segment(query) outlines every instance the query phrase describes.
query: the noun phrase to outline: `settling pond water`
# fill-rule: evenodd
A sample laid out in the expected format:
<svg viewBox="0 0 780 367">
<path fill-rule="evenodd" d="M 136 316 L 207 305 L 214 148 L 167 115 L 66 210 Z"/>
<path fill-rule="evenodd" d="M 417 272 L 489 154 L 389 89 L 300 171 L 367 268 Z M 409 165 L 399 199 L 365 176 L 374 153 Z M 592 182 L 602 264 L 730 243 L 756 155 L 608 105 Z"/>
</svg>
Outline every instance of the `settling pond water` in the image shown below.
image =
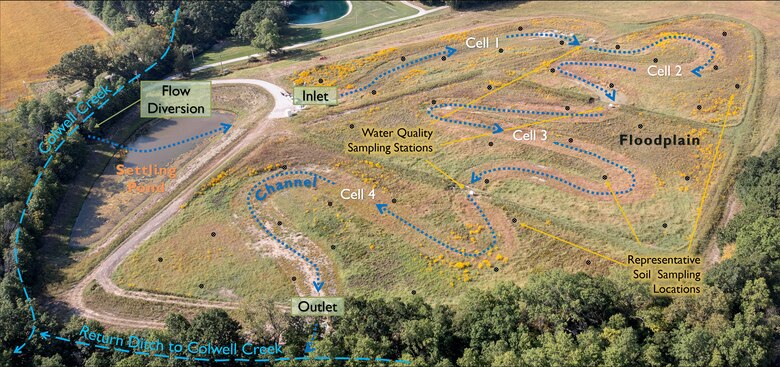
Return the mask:
<svg viewBox="0 0 780 367">
<path fill-rule="evenodd" d="M 347 14 L 349 7 L 346 1 L 306 1 L 296 0 L 287 8 L 289 21 L 292 24 L 298 25 L 315 24 L 337 19 Z"/>
<path fill-rule="evenodd" d="M 118 180 L 116 173 L 116 166 L 119 162 L 113 161 L 97 180 L 93 189 L 85 200 L 72 229 L 70 244 L 76 246 L 86 246 L 97 238 L 89 238 L 97 233 L 102 225 L 108 222 L 116 222 L 119 218 L 103 218 L 100 214 L 100 207 L 104 205 L 122 190 L 126 190 L 126 179 Z M 232 113 L 212 112 L 212 116 L 207 118 L 185 118 L 157 120 L 143 134 L 127 145 L 135 148 L 146 149 L 157 147 L 185 139 L 217 128 L 221 122 L 232 123 L 235 117 Z M 155 164 L 159 167 L 166 167 L 179 156 L 195 148 L 197 144 L 204 140 L 198 140 L 151 153 L 129 152 L 121 163 L 128 168 Z M 132 203 L 126 203 L 124 215 L 135 207 Z M 183 167 L 177 167 L 177 171 L 181 171 Z M 136 199 L 143 199 L 139 195 Z"/>
</svg>

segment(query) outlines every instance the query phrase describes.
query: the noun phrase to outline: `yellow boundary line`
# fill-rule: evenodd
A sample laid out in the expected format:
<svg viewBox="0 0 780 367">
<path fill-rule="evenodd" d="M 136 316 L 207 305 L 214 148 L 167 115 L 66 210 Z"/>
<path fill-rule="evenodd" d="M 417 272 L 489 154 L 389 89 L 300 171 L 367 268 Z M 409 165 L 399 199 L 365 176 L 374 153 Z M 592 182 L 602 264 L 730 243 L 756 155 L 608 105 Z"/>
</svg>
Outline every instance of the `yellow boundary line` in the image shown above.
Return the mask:
<svg viewBox="0 0 780 367">
<path fill-rule="evenodd" d="M 521 223 L 521 226 L 554 239 L 574 247 L 592 254 L 615 263 L 624 266 L 630 266 L 623 262 L 616 260 L 584 247 L 573 243 L 563 239 L 551 234 L 535 228 L 528 225 L 524 223 Z"/>
<path fill-rule="evenodd" d="M 104 123 L 113 118 L 119 114 L 123 112 L 137 103 L 140 102 L 140 99 L 139 99 L 113 115 L 104 120 L 99 123 L 95 125 L 95 127 L 99 127 Z"/>
<path fill-rule="evenodd" d="M 700 203 L 697 210 L 697 214 L 689 240 L 688 248 L 688 252 L 690 254 L 698 226 L 703 210 L 703 206 L 707 195 L 708 189 L 719 153 L 729 113 L 734 101 L 734 94 L 732 94 L 729 99 L 720 132 L 710 169 L 708 174 Z"/>
<path fill-rule="evenodd" d="M 637 243 L 641 246 L 642 246 L 641 242 L 638 237 L 634 229 L 618 199 L 616 195 L 613 190 L 609 181 L 606 181 L 606 185 L 614 199 L 627 224 Z"/>
<path fill-rule="evenodd" d="M 439 168 L 435 165 L 429 160 L 425 160 L 428 164 L 442 174 L 453 182 L 458 185 L 459 188 L 463 189 L 465 186 L 457 181 L 443 170 Z"/>
<path fill-rule="evenodd" d="M 557 61 L 566 56 L 572 53 L 581 49 L 581 46 L 577 46 L 553 59 L 548 60 L 543 62 L 538 66 L 534 69 L 526 73 L 521 75 L 507 83 L 502 85 L 471 101 L 467 103 L 464 107 L 460 107 L 443 116 L 443 118 L 449 117 L 465 108 L 465 106 L 468 106 L 480 101 L 485 98 L 519 81 L 528 76 L 541 70 L 549 67 L 553 62 Z"/>
</svg>

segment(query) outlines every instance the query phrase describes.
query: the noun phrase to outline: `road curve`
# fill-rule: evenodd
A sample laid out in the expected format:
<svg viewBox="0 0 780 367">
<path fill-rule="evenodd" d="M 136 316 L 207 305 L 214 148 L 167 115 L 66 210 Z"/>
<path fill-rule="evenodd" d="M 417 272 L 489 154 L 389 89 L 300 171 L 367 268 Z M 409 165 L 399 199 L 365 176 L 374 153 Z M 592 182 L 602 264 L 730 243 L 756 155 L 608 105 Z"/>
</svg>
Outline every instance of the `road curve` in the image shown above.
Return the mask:
<svg viewBox="0 0 780 367">
<path fill-rule="evenodd" d="M 287 97 L 288 93 L 282 88 L 274 84 L 262 80 L 254 79 L 221 79 L 217 80 L 212 80 L 212 84 L 248 84 L 257 86 L 264 89 L 271 94 L 274 99 L 274 109 L 269 113 L 268 117 L 273 119 L 276 118 L 283 118 L 287 117 L 287 111 L 295 108 L 291 97 Z"/>
<path fill-rule="evenodd" d="M 111 275 L 128 255 L 161 228 L 198 189 L 198 183 L 216 173 L 221 165 L 237 155 L 246 147 L 262 138 L 269 124 L 267 120 L 260 122 L 227 151 L 200 169 L 200 175 L 187 186 L 180 190 L 178 195 L 167 205 L 139 227 L 85 277 L 64 295 L 64 300 L 82 316 L 90 318 L 105 324 L 134 328 L 163 328 L 165 324 L 155 321 L 134 319 L 118 316 L 108 312 L 90 309 L 84 298 L 84 293 L 91 282 L 96 281 L 107 292 L 115 296 L 138 299 L 149 301 L 195 307 L 236 309 L 239 303 L 211 301 L 120 289 L 111 279 Z M 274 107 L 267 117 L 271 119 L 286 117 L 286 110 L 293 108 L 291 99 L 284 96 L 287 92 L 282 88 L 266 81 L 255 79 L 221 79 L 212 81 L 213 84 L 248 84 L 262 88 L 273 96 Z M 232 130 L 221 139 L 231 139 L 230 134 L 240 134 L 236 130 Z M 104 247 L 109 244 L 99 244 Z"/>
<path fill-rule="evenodd" d="M 334 35 L 329 36 L 308 41 L 288 46 L 283 47 L 282 50 L 291 50 L 326 41 L 362 32 L 413 19 L 441 10 L 445 9 L 449 6 L 442 6 L 427 10 L 420 7 L 408 1 L 401 1 L 402 3 L 415 9 L 419 12 L 410 16 L 384 22 Z M 196 72 L 211 68 L 220 67 L 226 64 L 247 60 L 252 57 L 260 57 L 265 54 L 258 53 L 253 55 L 244 56 L 193 68 L 190 72 Z"/>
</svg>

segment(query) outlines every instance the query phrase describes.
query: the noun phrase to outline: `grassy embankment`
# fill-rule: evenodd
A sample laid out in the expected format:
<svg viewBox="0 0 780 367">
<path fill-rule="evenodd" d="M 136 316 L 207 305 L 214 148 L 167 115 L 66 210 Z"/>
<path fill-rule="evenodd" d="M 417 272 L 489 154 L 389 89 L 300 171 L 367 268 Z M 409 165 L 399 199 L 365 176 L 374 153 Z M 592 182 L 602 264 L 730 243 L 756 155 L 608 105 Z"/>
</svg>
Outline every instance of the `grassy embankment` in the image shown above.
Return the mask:
<svg viewBox="0 0 780 367">
<path fill-rule="evenodd" d="M 286 45 L 290 45 L 330 36 L 416 14 L 418 11 L 400 2 L 374 1 L 352 1 L 353 9 L 348 15 L 341 19 L 320 24 L 308 25 L 291 25 L 283 38 Z M 250 45 L 229 44 L 220 49 L 206 52 L 195 58 L 195 67 L 259 53 L 262 51 Z"/>
</svg>

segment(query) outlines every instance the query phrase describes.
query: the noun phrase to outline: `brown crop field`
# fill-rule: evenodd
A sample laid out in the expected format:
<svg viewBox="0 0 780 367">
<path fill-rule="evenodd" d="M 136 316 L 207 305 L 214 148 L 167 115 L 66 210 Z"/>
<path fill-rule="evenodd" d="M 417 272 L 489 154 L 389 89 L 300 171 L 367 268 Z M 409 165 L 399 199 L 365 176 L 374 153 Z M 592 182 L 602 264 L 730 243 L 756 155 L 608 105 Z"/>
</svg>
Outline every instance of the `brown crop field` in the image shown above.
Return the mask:
<svg viewBox="0 0 780 367">
<path fill-rule="evenodd" d="M 47 70 L 58 62 L 63 54 L 83 44 L 92 43 L 107 38 L 108 34 L 98 23 L 90 19 L 86 13 L 67 2 L 51 1 L 45 3 L 21 1 L 0 1 L 0 52 L 3 56 L 0 60 L 0 108 L 9 109 L 17 99 L 27 94 L 27 84 L 45 79 Z"/>
</svg>

